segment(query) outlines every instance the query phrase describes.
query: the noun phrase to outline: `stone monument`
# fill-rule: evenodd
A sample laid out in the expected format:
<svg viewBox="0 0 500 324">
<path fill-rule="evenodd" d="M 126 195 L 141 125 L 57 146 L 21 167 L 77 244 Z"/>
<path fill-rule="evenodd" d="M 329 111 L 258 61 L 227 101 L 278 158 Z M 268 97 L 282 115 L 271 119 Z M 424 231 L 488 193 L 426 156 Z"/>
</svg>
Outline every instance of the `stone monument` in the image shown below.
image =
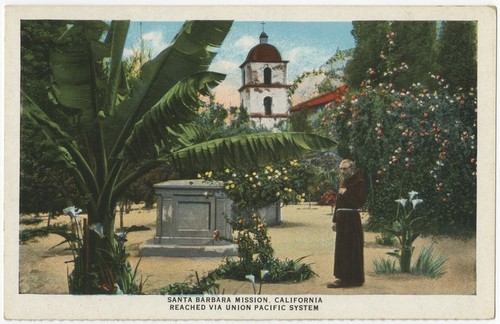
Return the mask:
<svg viewBox="0 0 500 324">
<path fill-rule="evenodd" d="M 223 240 L 213 241 L 214 231 L 219 231 L 221 236 L 231 237 L 232 229 L 226 220 L 232 216 L 232 203 L 223 190 L 222 183 L 209 183 L 201 180 L 176 180 L 159 183 L 154 186 L 157 197 L 157 216 L 155 237 L 141 246 L 140 255 L 145 256 L 212 257 L 237 255 L 237 249 L 235 245 Z M 270 205 L 259 212 L 268 225 L 274 225 L 280 223 L 281 217 L 279 205 Z"/>
</svg>

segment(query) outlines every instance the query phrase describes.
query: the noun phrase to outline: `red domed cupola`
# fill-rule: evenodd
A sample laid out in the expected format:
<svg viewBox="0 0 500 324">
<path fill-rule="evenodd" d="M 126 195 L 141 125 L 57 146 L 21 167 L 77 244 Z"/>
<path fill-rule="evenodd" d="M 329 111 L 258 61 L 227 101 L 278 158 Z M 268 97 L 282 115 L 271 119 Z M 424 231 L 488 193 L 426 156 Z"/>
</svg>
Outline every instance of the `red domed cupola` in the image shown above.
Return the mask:
<svg viewBox="0 0 500 324">
<path fill-rule="evenodd" d="M 267 43 L 268 39 L 268 35 L 263 31 L 260 35 L 260 43 L 252 48 L 249 52 L 246 59 L 240 66 L 241 69 L 244 65 L 249 62 L 268 62 L 272 63 L 281 62 L 288 62 L 286 61 L 282 61 L 281 55 L 276 47 Z"/>
</svg>

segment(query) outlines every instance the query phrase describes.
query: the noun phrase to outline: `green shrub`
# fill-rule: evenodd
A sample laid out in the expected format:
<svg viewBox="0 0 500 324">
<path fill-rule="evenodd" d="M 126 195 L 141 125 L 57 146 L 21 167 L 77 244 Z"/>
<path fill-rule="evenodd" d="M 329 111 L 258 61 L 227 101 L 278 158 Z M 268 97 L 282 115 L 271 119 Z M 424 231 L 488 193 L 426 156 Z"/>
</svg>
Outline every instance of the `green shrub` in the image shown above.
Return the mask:
<svg viewBox="0 0 500 324">
<path fill-rule="evenodd" d="M 400 271 L 396 267 L 396 260 L 392 260 L 382 258 L 380 261 L 375 260 L 373 261 L 375 272 L 378 274 L 391 275 L 396 273 Z"/>
<path fill-rule="evenodd" d="M 383 233 L 379 236 L 378 234 L 375 238 L 377 244 L 385 246 L 393 246 L 397 244 L 397 241 L 394 235 L 386 233 Z"/>
<path fill-rule="evenodd" d="M 433 247 L 431 246 L 423 249 L 415 264 L 412 268 L 411 273 L 417 275 L 421 275 L 428 276 L 434 278 L 439 278 L 447 272 L 444 270 L 447 259 L 443 256 L 439 256 L 433 251 Z"/>
<path fill-rule="evenodd" d="M 311 264 L 305 264 L 301 262 L 305 257 L 291 260 L 290 259 L 280 260 L 276 258 L 272 258 L 265 264 L 258 261 L 255 261 L 247 265 L 237 260 L 230 259 L 226 259 L 224 264 L 214 271 L 219 278 L 224 279 L 230 279 L 243 281 L 246 280 L 246 276 L 250 274 L 259 279 L 261 275 L 261 271 L 268 271 L 264 281 L 268 282 L 301 282 L 318 275 L 312 270 Z"/>
<path fill-rule="evenodd" d="M 339 142 L 337 149 L 340 157 L 353 159 L 366 179 L 370 191 L 365 207 L 370 211 L 370 218 L 367 225 L 369 229 L 378 230 L 393 223 L 397 208 L 393 203 L 392 199 L 414 188 L 419 188 L 420 196 L 427 204 L 422 206 L 427 234 L 440 233 L 446 234 L 476 232 L 477 111 L 479 110 L 476 89 L 460 89 L 460 93 L 450 93 L 447 84 L 440 75 L 430 75 L 424 80 L 414 80 L 414 84 L 405 88 L 398 87 L 393 81 L 393 77 L 411 73 L 413 67 L 397 60 L 386 52 L 384 69 L 372 68 L 359 89 L 351 89 L 345 96 L 346 100 L 340 104 L 335 104 L 318 114 L 313 122 L 313 128 Z"/>
<path fill-rule="evenodd" d="M 219 288 L 220 284 L 216 283 L 217 277 L 216 272 L 212 272 L 205 276 L 200 279 L 197 271 L 195 274 L 196 278 L 196 282 L 190 282 L 174 283 L 160 289 L 160 295 L 177 295 L 200 294 L 219 294 Z"/>
<path fill-rule="evenodd" d="M 432 246 L 424 248 L 411 269 L 410 273 L 413 275 L 420 275 L 434 278 L 438 278 L 446 273 L 444 270 L 447 259 L 442 256 L 438 256 L 433 250 Z M 401 272 L 401 268 L 396 266 L 396 262 L 400 257 L 399 253 L 389 252 L 387 254 L 396 258 L 392 260 L 383 258 L 380 261 L 376 260 L 373 261 L 374 269 L 377 274 L 390 275 Z"/>
</svg>

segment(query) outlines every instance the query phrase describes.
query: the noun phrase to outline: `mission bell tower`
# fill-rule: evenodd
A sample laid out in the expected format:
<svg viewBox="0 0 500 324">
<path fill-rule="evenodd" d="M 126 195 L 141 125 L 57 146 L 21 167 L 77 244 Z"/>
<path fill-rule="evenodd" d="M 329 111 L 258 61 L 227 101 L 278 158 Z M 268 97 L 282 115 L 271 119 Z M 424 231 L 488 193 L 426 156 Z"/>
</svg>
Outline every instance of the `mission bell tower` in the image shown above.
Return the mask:
<svg viewBox="0 0 500 324">
<path fill-rule="evenodd" d="M 240 66 L 242 73 L 242 87 L 239 89 L 242 106 L 247 110 L 251 119 L 257 125 L 272 129 L 281 121 L 287 121 L 289 114 L 290 106 L 287 93 L 289 86 L 287 83 L 287 61 L 282 60 L 281 55 L 276 47 L 268 43 L 268 35 L 263 31 L 260 35 L 260 43 L 252 48 L 249 52 L 246 59 Z"/>
</svg>

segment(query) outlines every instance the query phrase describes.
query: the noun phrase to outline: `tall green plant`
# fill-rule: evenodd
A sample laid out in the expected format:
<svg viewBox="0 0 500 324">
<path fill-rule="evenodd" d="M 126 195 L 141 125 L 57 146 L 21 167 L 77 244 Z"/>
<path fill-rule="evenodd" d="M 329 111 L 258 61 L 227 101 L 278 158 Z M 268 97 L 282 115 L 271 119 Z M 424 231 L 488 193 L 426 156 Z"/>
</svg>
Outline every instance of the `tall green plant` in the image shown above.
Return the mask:
<svg viewBox="0 0 500 324">
<path fill-rule="evenodd" d="M 425 218 L 414 213 L 418 205 L 424 201 L 421 199 L 417 198 L 418 192 L 412 191 L 408 193 L 408 199 L 401 198 L 397 200 L 398 206 L 396 217 L 391 226 L 385 229 L 387 232 L 393 235 L 398 239 L 401 248 L 397 256 L 400 262 L 400 267 L 402 272 L 409 273 L 411 269 L 411 261 L 414 248 L 413 243 L 422 233 L 422 223 L 425 219 Z"/>
<path fill-rule="evenodd" d="M 140 84 L 129 94 L 123 71 L 122 57 L 129 21 L 114 21 L 109 24 L 98 21 L 70 21 L 50 54 L 51 80 L 50 94 L 54 105 L 40 105 L 23 90 L 22 101 L 22 118 L 31 121 L 38 126 L 47 143 L 57 148 L 57 154 L 52 158 L 63 162 L 74 178 L 79 191 L 88 198 L 87 210 L 89 226 L 102 227 L 102 236 L 91 231 L 88 246 L 83 250 L 89 261 L 89 271 L 97 276 L 97 283 L 84 282 L 75 290 L 88 293 L 102 293 L 102 284 L 110 285 L 109 277 L 119 285 L 120 281 L 116 279 L 125 273 L 130 274 L 131 268 L 125 257 L 118 267 L 100 268 L 98 264 L 114 264 L 115 247 L 119 244 L 115 237 L 115 205 L 132 183 L 151 170 L 168 163 L 190 177 L 196 169 L 222 168 L 235 162 L 245 165 L 255 165 L 276 159 L 291 158 L 309 151 L 332 146 L 333 142 L 327 139 L 305 134 L 264 134 L 260 136 L 241 136 L 204 143 L 204 131 L 194 131 L 195 127 L 188 125 L 193 120 L 200 105 L 200 96 L 209 95 L 212 89 L 224 79 L 224 75 L 207 71 L 215 53 L 210 49 L 219 47 L 232 26 L 232 21 L 186 21 L 170 45 L 155 58 L 143 66 Z M 136 166 L 127 172 L 129 166 Z"/>
<path fill-rule="evenodd" d="M 472 88 L 477 88 L 477 22 L 471 21 L 443 21 L 441 29 L 439 47 L 438 61 L 441 73 L 448 82 L 453 92 L 459 93 L 463 92 L 467 92 Z"/>
</svg>

